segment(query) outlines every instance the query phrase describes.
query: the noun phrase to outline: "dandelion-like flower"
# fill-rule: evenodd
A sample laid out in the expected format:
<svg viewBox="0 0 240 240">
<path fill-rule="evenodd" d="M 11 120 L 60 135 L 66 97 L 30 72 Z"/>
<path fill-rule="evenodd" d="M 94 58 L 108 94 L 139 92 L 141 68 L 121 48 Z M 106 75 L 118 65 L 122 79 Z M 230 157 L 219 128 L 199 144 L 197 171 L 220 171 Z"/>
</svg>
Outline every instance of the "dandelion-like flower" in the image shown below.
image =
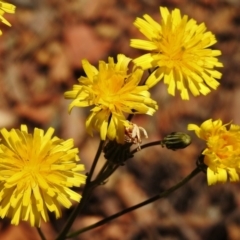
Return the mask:
<svg viewBox="0 0 240 240">
<path fill-rule="evenodd" d="M 200 127 L 194 124 L 188 124 L 188 130 L 194 130 L 197 136 L 202 139 L 206 141 L 206 149 L 202 153 L 204 156 L 204 162 L 207 166 L 207 178 L 209 186 L 218 182 L 235 181 L 240 181 L 240 126 L 232 124 L 227 124 L 223 125 L 221 120 L 212 121 L 212 119 L 203 122 Z"/>
<path fill-rule="evenodd" d="M 117 63 L 115 63 L 112 57 L 108 57 L 108 64 L 103 61 L 99 61 L 99 71 L 86 60 L 82 61 L 83 68 L 87 76 L 87 77 L 80 76 L 79 81 L 79 85 L 74 85 L 72 91 L 69 91 L 64 94 L 67 99 L 74 99 L 69 107 L 69 112 L 74 106 L 81 107 L 94 106 L 92 109 L 90 114 L 86 121 L 86 127 L 89 134 L 92 135 L 94 130 L 99 131 L 102 140 L 108 139 L 112 140 L 116 139 L 117 143 L 124 143 L 124 134 L 125 128 L 124 123 L 126 120 L 125 114 L 144 114 L 153 115 L 157 108 L 156 102 L 150 98 L 149 87 L 148 85 L 144 85 L 138 86 L 141 80 L 143 74 L 143 70 L 139 68 L 134 68 L 131 73 L 128 73 L 128 65 L 131 59 L 120 53 L 117 57 Z"/>
<path fill-rule="evenodd" d="M 188 16 L 185 15 L 182 17 L 179 9 L 175 9 L 170 13 L 166 7 L 160 7 L 160 12 L 162 16 L 162 21 L 159 23 L 154 20 L 147 14 L 142 17 L 145 19 L 137 18 L 134 24 L 146 37 L 149 40 L 132 39 L 130 45 L 132 47 L 149 51 L 151 52 L 132 60 L 136 65 L 141 67 L 146 70 L 147 69 L 153 68 L 154 70 L 146 84 L 155 84 L 164 78 L 164 84 L 168 84 L 168 93 L 174 96 L 176 87 L 181 93 L 181 98 L 185 100 L 189 100 L 188 87 L 195 97 L 196 96 L 201 94 L 205 95 L 210 92 L 210 88 L 215 89 L 218 87 L 219 83 L 216 79 L 220 79 L 222 74 L 213 68 L 223 66 L 216 57 L 222 54 L 219 50 L 213 50 L 208 47 L 212 46 L 216 41 L 215 37 L 210 31 L 206 31 L 204 23 L 197 25 L 196 21 L 192 19 L 188 20 Z"/>
<path fill-rule="evenodd" d="M 72 205 L 72 200 L 79 202 L 81 198 L 80 194 L 69 189 L 74 186 L 78 187 L 85 182 L 85 175 L 79 172 L 84 171 L 84 165 L 78 163 L 78 149 L 73 147 L 73 140 L 71 139 L 65 141 L 56 137 L 51 138 L 55 129 L 49 128 L 45 135 L 43 130 L 35 128 L 33 134 L 28 133 L 27 125 L 22 125 L 21 130 L 15 129 L 8 131 L 5 128 L 0 131 L 2 140 L 0 146 L 0 218 L 8 217 L 12 219 L 11 224 L 18 225 L 21 220 L 30 222 L 31 225 L 39 227 L 43 218 L 45 222 L 49 220 L 48 211 L 54 212 L 57 218 L 61 217 L 61 206 L 68 208 Z"/>
<path fill-rule="evenodd" d="M 11 14 L 15 13 L 15 9 L 16 7 L 14 5 L 7 3 L 3 1 L 0 1 L 0 21 L 1 21 L 5 24 L 9 26 L 11 26 L 11 25 L 3 16 L 5 12 L 7 13 L 11 13 Z M 0 35 L 2 35 L 2 31 L 0 29 Z"/>
</svg>

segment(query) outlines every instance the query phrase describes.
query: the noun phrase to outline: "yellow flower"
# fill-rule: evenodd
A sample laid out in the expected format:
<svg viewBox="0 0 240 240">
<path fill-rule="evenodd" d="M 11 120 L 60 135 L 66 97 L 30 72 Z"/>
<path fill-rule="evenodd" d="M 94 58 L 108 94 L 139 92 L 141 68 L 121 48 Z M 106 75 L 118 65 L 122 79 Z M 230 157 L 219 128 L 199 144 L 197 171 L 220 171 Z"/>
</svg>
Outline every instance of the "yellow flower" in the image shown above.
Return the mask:
<svg viewBox="0 0 240 240">
<path fill-rule="evenodd" d="M 85 182 L 85 176 L 79 172 L 84 170 L 84 165 L 78 163 L 79 159 L 77 155 L 79 151 L 73 147 L 73 140 L 71 139 L 65 141 L 56 137 L 52 137 L 54 129 L 50 127 L 46 133 L 42 130 L 35 128 L 33 135 L 29 133 L 26 125 L 22 125 L 21 130 L 15 129 L 8 131 L 5 128 L 0 131 L 2 139 L 0 149 L 0 218 L 8 217 L 12 219 L 10 223 L 17 225 L 21 220 L 30 222 L 31 226 L 40 226 L 42 218 L 45 222 L 49 220 L 48 211 L 54 212 L 57 218 L 61 217 L 61 206 L 68 208 L 72 205 L 71 200 L 79 202 L 81 198 L 79 194 L 70 189 L 74 186 L 78 187 Z"/>
<path fill-rule="evenodd" d="M 102 140 L 108 139 L 112 140 L 116 139 L 117 143 L 124 143 L 124 122 L 126 118 L 125 114 L 144 114 L 153 115 L 157 108 L 156 102 L 150 98 L 149 87 L 145 85 L 138 86 L 141 80 L 143 74 L 143 70 L 139 68 L 134 68 L 132 72 L 128 74 L 128 65 L 131 60 L 122 54 L 117 55 L 117 63 L 114 63 L 113 58 L 109 57 L 107 64 L 103 61 L 99 61 L 99 71 L 86 60 L 82 61 L 83 68 L 87 76 L 87 77 L 80 76 L 79 81 L 79 85 L 74 85 L 72 91 L 69 91 L 64 94 L 67 99 L 74 99 L 69 107 L 69 112 L 74 106 L 81 107 L 94 106 L 92 109 L 90 114 L 86 121 L 86 127 L 89 134 L 92 135 L 94 130 L 99 131 Z"/>
<path fill-rule="evenodd" d="M 182 100 L 189 100 L 188 87 L 194 96 L 201 94 L 205 95 L 210 92 L 210 88 L 215 89 L 218 87 L 219 83 L 216 79 L 220 79 L 222 74 L 214 69 L 214 67 L 221 67 L 223 66 L 216 57 L 222 54 L 219 50 L 213 50 L 208 47 L 212 46 L 216 41 L 215 37 L 211 32 L 207 31 L 204 23 L 197 25 L 196 21 L 192 19 L 188 20 L 188 16 L 185 15 L 181 18 L 180 9 L 175 9 L 170 13 L 166 7 L 160 7 L 160 11 L 162 16 L 162 20 L 160 24 L 154 20 L 147 14 L 142 17 L 145 19 L 137 18 L 134 24 L 146 37 L 149 40 L 132 39 L 130 45 L 132 47 L 149 51 L 151 52 L 132 60 L 136 65 L 146 69 L 154 68 L 154 70 L 146 84 L 151 86 L 163 79 L 165 84 L 168 84 L 168 93 L 174 96 L 176 87 L 181 93 Z"/>
<path fill-rule="evenodd" d="M 197 136 L 202 139 L 206 141 L 206 149 L 202 153 L 204 156 L 204 163 L 208 166 L 207 171 L 207 178 L 209 186 L 218 182 L 235 181 L 240 181 L 240 126 L 232 124 L 227 124 L 223 125 L 221 120 L 212 121 L 212 119 L 206 121 L 199 127 L 194 124 L 188 124 L 188 130 L 194 130 Z"/>
<path fill-rule="evenodd" d="M 8 13 L 15 13 L 15 9 L 16 7 L 14 5 L 7 3 L 3 1 L 0 1 L 0 21 L 1 21 L 5 24 L 9 26 L 11 26 L 11 25 L 3 16 L 5 12 Z M 0 35 L 2 35 L 2 31 L 0 29 Z"/>
</svg>

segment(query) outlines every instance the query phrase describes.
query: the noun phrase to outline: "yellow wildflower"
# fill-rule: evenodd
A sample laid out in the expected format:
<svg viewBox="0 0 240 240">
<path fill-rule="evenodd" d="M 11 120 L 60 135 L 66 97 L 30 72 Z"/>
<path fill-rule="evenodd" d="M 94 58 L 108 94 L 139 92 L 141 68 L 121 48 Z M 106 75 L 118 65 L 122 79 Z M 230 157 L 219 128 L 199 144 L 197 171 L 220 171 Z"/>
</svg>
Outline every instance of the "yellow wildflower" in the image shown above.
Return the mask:
<svg viewBox="0 0 240 240">
<path fill-rule="evenodd" d="M 15 13 L 15 9 L 16 7 L 14 5 L 7 3 L 4 1 L 0 1 L 0 21 L 1 21 L 5 24 L 9 26 L 11 26 L 11 25 L 3 16 L 5 12 L 8 13 Z M 0 34 L 1 36 L 2 32 L 0 29 Z"/>
<path fill-rule="evenodd" d="M 134 68 L 132 72 L 128 74 L 128 65 L 131 59 L 120 53 L 117 57 L 117 63 L 115 63 L 112 57 L 108 57 L 108 64 L 103 61 L 99 61 L 99 71 L 86 60 L 82 61 L 83 68 L 87 76 L 87 77 L 80 76 L 79 81 L 79 85 L 74 85 L 72 91 L 68 91 L 63 95 L 68 99 L 74 99 L 69 107 L 69 112 L 74 106 L 81 107 L 94 106 L 92 109 L 90 114 L 86 121 L 86 126 L 88 133 L 92 135 L 94 130 L 99 131 L 102 140 L 108 139 L 112 140 L 116 139 L 117 143 L 124 143 L 124 131 L 125 129 L 124 122 L 126 118 L 125 114 L 144 114 L 153 115 L 157 108 L 156 102 L 150 98 L 149 87 L 145 85 L 138 86 L 141 80 L 143 74 L 143 70 L 139 68 Z"/>
<path fill-rule="evenodd" d="M 216 41 L 215 36 L 209 31 L 206 32 L 206 28 L 204 23 L 197 25 L 196 21 L 192 19 L 188 20 L 188 16 L 185 15 L 182 17 L 179 9 L 175 9 L 170 13 L 166 7 L 160 7 L 160 12 L 162 16 L 162 21 L 159 23 L 152 19 L 149 15 L 146 14 L 142 17 L 145 19 L 137 18 L 134 24 L 146 37 L 149 40 L 132 39 L 130 45 L 132 47 L 149 51 L 151 52 L 132 60 L 137 66 L 141 66 L 144 70 L 154 68 L 153 72 L 146 83 L 151 86 L 163 79 L 165 84 L 168 84 L 168 93 L 174 96 L 176 87 L 181 93 L 181 98 L 185 100 L 189 100 L 188 87 L 194 96 L 201 94 L 205 95 L 210 92 L 210 88 L 215 89 L 218 87 L 219 83 L 216 79 L 220 79 L 222 74 L 214 69 L 214 67 L 220 67 L 224 66 L 215 57 L 221 55 L 221 51 L 217 50 L 213 50 L 208 47 L 212 46 Z"/>
<path fill-rule="evenodd" d="M 188 130 L 194 130 L 197 136 L 202 139 L 206 141 L 206 149 L 202 153 L 204 156 L 204 163 L 208 166 L 207 171 L 207 178 L 209 186 L 218 182 L 235 181 L 240 181 L 240 126 L 232 124 L 227 124 L 223 125 L 221 120 L 212 121 L 212 119 L 206 121 L 199 127 L 194 124 L 188 124 Z"/>
<path fill-rule="evenodd" d="M 46 133 L 42 130 L 35 128 L 33 135 L 29 133 L 26 125 L 22 125 L 21 130 L 17 129 L 13 129 L 10 131 L 3 129 L 0 131 L 2 140 L 0 146 L 0 218 L 8 217 L 12 219 L 11 224 L 18 225 L 21 220 L 30 222 L 31 226 L 40 226 L 42 218 L 45 222 L 49 220 L 48 211 L 54 212 L 57 218 L 61 217 L 61 206 L 68 208 L 72 205 L 71 200 L 79 202 L 81 198 L 79 194 L 70 189 L 74 186 L 78 187 L 85 182 L 85 175 L 79 173 L 84 170 L 84 165 L 78 163 L 78 149 L 73 148 L 73 140 L 71 139 L 65 141 L 56 137 L 52 137 L 54 129 L 50 127 Z"/>
</svg>

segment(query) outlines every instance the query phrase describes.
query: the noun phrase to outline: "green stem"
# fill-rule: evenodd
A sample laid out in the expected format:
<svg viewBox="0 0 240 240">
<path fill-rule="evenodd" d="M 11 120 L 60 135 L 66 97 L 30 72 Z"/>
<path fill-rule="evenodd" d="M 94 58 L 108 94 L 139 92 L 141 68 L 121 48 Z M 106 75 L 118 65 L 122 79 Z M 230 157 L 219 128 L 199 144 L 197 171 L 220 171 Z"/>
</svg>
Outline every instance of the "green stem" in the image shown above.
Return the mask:
<svg viewBox="0 0 240 240">
<path fill-rule="evenodd" d="M 141 145 L 141 149 L 143 149 L 149 147 L 158 145 L 158 146 L 162 144 L 162 141 L 160 140 L 158 141 L 151 142 L 143 145 Z M 134 154 L 139 151 L 138 148 L 136 148 L 129 153 Z"/>
<path fill-rule="evenodd" d="M 104 181 L 110 177 L 116 170 L 119 166 L 120 165 L 117 165 L 113 164 L 112 167 L 110 162 L 107 166 L 108 167 L 104 169 L 106 170 L 100 173 L 102 174 L 98 176 L 93 182 L 94 183 L 96 183 L 96 185 L 103 183 L 104 183 Z"/>
<path fill-rule="evenodd" d="M 92 165 L 89 173 L 87 177 L 86 184 L 85 186 L 82 194 L 82 198 L 80 202 L 71 214 L 66 223 L 63 229 L 60 233 L 56 240 L 64 240 L 73 223 L 75 219 L 82 210 L 88 200 L 89 200 L 92 190 L 97 186 L 96 183 L 92 182 L 91 183 L 91 179 L 93 174 L 99 158 L 102 151 L 103 145 L 104 145 L 104 141 L 100 141 L 99 146 L 97 151 Z"/>
<path fill-rule="evenodd" d="M 89 184 L 85 186 L 85 187 L 82 194 L 82 198 L 80 202 L 71 214 L 66 223 L 63 229 L 60 233 L 56 240 L 64 240 L 73 223 L 75 219 L 82 210 L 86 203 L 89 199 L 92 191 L 94 187 L 90 181 Z"/>
<path fill-rule="evenodd" d="M 41 228 L 36 227 L 37 230 L 39 235 L 41 238 L 41 240 L 46 240 L 46 239 L 42 231 L 41 232 Z"/>
<path fill-rule="evenodd" d="M 125 214 L 144 206 L 155 201 L 159 199 L 167 196 L 185 184 L 195 176 L 202 171 L 201 169 L 197 167 L 196 169 L 195 169 L 186 177 L 177 184 L 165 191 L 159 194 L 154 196 L 151 198 L 129 208 L 123 210 L 104 219 L 96 223 L 86 227 L 68 235 L 67 234 L 67 238 L 70 238 L 75 237 L 80 234 L 82 233 L 90 230 L 103 225 L 114 219 L 119 217 Z"/>
<path fill-rule="evenodd" d="M 92 165 L 90 171 L 88 175 L 87 182 L 87 183 L 90 182 L 96 166 L 101 153 L 102 153 L 103 145 L 104 145 L 104 141 L 101 140 L 99 144 L 98 150 L 97 151 Z"/>
<path fill-rule="evenodd" d="M 97 176 L 94 181 L 100 181 L 101 183 L 101 180 L 99 180 L 100 178 L 103 174 L 107 168 L 109 163 L 107 160 L 99 172 Z"/>
</svg>

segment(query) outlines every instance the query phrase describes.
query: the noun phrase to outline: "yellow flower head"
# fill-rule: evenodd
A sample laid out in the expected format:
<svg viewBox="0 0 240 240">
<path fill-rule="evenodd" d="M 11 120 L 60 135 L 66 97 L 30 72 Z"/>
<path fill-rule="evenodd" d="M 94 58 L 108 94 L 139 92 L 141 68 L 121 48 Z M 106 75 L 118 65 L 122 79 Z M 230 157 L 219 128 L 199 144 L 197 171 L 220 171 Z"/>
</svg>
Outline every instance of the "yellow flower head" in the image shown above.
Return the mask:
<svg viewBox="0 0 240 240">
<path fill-rule="evenodd" d="M 207 171 L 207 178 L 209 186 L 218 182 L 226 182 L 227 180 L 234 181 L 240 181 L 240 126 L 231 124 L 227 124 L 223 125 L 221 120 L 212 121 L 212 119 L 206 121 L 199 127 L 194 124 L 188 124 L 188 130 L 194 130 L 197 136 L 202 139 L 206 141 L 206 148 L 203 152 L 204 158 L 204 163 L 208 166 Z"/>
<path fill-rule="evenodd" d="M 3 16 L 5 12 L 8 13 L 15 13 L 15 9 L 16 7 L 14 5 L 7 3 L 3 1 L 0 1 L 0 21 L 1 21 L 5 24 L 9 26 L 11 26 L 11 25 Z M 0 29 L 0 35 L 2 35 L 2 31 Z"/>
<path fill-rule="evenodd" d="M 207 31 L 204 23 L 197 25 L 196 21 L 192 19 L 188 20 L 188 16 L 185 15 L 181 18 L 180 9 L 175 9 L 170 13 L 166 7 L 160 7 L 160 11 L 162 16 L 162 20 L 160 24 L 152 19 L 149 15 L 144 15 L 143 19 L 137 18 L 134 24 L 146 37 L 149 40 L 132 39 L 130 45 L 132 47 L 149 51 L 151 52 L 132 60 L 136 65 L 140 66 L 144 69 L 157 68 L 151 75 L 149 79 L 146 83 L 147 85 L 155 84 L 164 78 L 164 84 L 168 84 L 168 93 L 174 96 L 176 87 L 181 93 L 181 98 L 188 101 L 189 97 L 187 88 L 189 88 L 193 95 L 196 96 L 200 94 L 206 95 L 210 92 L 210 88 L 216 89 L 220 83 L 216 79 L 221 79 L 221 73 L 215 70 L 214 67 L 221 67 L 223 66 L 216 57 L 222 54 L 219 50 L 213 50 L 208 47 L 212 46 L 216 41 L 215 37 L 211 32 Z"/>
<path fill-rule="evenodd" d="M 43 130 L 35 128 L 33 135 L 29 133 L 26 125 L 22 125 L 21 130 L 15 129 L 8 131 L 5 128 L 0 131 L 2 140 L 0 146 L 0 218 L 8 217 L 12 219 L 10 223 L 17 225 L 21 220 L 30 222 L 31 226 L 40 226 L 42 220 L 49 221 L 48 210 L 54 212 L 57 218 L 61 217 L 61 206 L 68 208 L 72 205 L 71 200 L 80 201 L 81 196 L 77 193 L 69 189 L 74 186 L 78 187 L 85 182 L 85 176 L 79 172 L 84 170 L 84 165 L 78 163 L 79 159 L 77 155 L 79 151 L 73 147 L 73 140 L 71 139 L 65 141 L 56 137 L 51 138 L 55 129 L 49 128 L 45 135 Z"/>
<path fill-rule="evenodd" d="M 91 113 L 87 119 L 86 124 L 88 133 L 92 135 L 93 130 L 99 131 L 101 139 L 104 140 L 107 138 L 111 140 L 115 139 L 119 143 L 124 143 L 124 121 L 126 121 L 125 114 L 146 114 L 153 115 L 157 108 L 156 102 L 150 98 L 149 87 L 146 85 L 138 86 L 141 80 L 143 70 L 139 68 L 134 68 L 132 72 L 128 74 L 128 65 L 131 60 L 122 54 L 117 55 L 117 63 L 114 63 L 114 59 L 109 56 L 107 64 L 103 61 L 99 61 L 99 71 L 86 60 L 82 61 L 83 68 L 87 76 L 88 77 L 79 77 L 79 85 L 74 85 L 72 91 L 69 91 L 64 94 L 67 99 L 74 99 L 69 107 L 69 112 L 75 106 L 79 107 L 94 106 L 91 111 Z"/>
</svg>

